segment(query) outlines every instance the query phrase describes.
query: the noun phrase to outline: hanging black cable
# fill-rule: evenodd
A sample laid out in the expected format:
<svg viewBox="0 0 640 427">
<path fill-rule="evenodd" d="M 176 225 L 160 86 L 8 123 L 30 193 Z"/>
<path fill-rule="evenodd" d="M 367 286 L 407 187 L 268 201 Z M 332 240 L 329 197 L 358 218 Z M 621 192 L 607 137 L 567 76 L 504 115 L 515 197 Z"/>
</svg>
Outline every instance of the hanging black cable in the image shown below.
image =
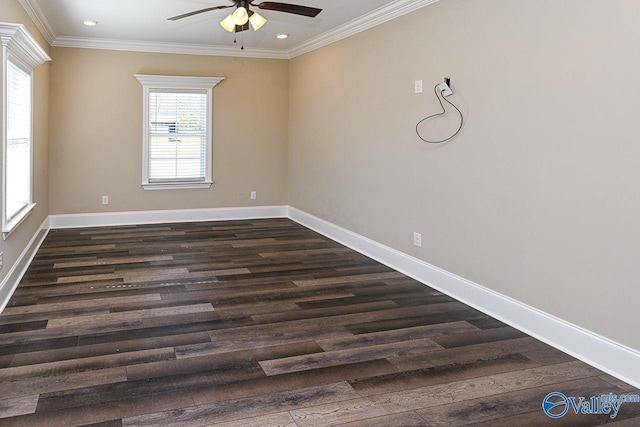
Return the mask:
<svg viewBox="0 0 640 427">
<path fill-rule="evenodd" d="M 439 102 L 442 109 L 442 112 L 426 117 L 418 122 L 416 126 L 416 132 L 419 138 L 424 142 L 436 144 L 445 142 L 455 137 L 459 133 L 462 128 L 464 121 L 463 116 L 461 112 L 454 104 L 449 101 L 443 96 L 438 94 L 438 84 L 434 88 L 435 95 Z M 449 104 L 455 108 L 460 116 L 460 125 L 456 131 L 453 135 L 445 139 L 437 141 L 431 141 L 424 138 L 420 135 L 419 128 L 420 125 L 427 120 L 435 117 L 445 115 L 446 111 L 442 102 L 442 99 Z"/>
</svg>

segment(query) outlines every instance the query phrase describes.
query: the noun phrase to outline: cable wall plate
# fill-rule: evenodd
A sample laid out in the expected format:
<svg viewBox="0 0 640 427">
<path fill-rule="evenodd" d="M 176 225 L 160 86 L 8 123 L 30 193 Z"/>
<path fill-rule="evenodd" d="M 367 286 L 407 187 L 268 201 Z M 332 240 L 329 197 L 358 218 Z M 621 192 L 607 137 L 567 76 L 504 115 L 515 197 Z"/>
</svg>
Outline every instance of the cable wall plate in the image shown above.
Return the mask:
<svg viewBox="0 0 640 427">
<path fill-rule="evenodd" d="M 438 84 L 438 88 L 441 92 L 444 97 L 452 95 L 453 93 L 449 85 L 445 82 Z"/>
</svg>

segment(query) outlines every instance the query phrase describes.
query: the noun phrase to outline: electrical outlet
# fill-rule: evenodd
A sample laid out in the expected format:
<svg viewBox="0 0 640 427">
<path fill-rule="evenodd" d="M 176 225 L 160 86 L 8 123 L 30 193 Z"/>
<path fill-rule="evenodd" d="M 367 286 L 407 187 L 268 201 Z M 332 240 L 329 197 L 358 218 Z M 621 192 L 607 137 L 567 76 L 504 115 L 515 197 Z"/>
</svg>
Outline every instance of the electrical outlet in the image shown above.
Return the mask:
<svg viewBox="0 0 640 427">
<path fill-rule="evenodd" d="M 423 91 L 423 84 L 422 80 L 416 80 L 415 83 L 414 90 L 416 94 L 422 93 Z"/>
<path fill-rule="evenodd" d="M 250 199 L 252 200 L 256 200 L 257 198 L 257 193 L 256 191 L 252 191 L 250 194 Z"/>
<path fill-rule="evenodd" d="M 420 233 L 414 232 L 413 235 L 413 242 L 414 246 L 420 247 L 422 246 L 421 241 L 422 237 Z"/>
<path fill-rule="evenodd" d="M 443 82 L 438 85 L 438 89 L 440 90 L 443 97 L 446 97 L 452 95 L 453 93 L 450 86 L 451 79 L 445 77 Z"/>
<path fill-rule="evenodd" d="M 103 195 L 101 201 L 102 205 L 108 205 L 109 203 L 109 199 L 107 195 Z"/>
</svg>

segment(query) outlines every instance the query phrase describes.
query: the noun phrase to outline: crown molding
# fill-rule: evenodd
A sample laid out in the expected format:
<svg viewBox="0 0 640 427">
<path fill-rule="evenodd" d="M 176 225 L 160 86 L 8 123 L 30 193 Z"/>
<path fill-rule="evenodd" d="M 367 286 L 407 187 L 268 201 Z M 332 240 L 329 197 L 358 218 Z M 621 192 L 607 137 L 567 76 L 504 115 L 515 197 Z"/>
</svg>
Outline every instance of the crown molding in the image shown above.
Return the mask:
<svg viewBox="0 0 640 427">
<path fill-rule="evenodd" d="M 38 0 L 18 0 L 22 5 L 51 46 L 107 50 L 178 54 L 277 59 L 291 59 L 351 36 L 409 13 L 434 3 L 440 0 L 397 0 L 334 29 L 306 41 L 288 50 L 249 48 L 240 50 L 236 47 L 181 43 L 175 43 L 72 37 L 66 36 L 58 36 L 47 18 Z"/>
<path fill-rule="evenodd" d="M 48 43 L 51 45 L 57 37 L 56 33 L 44 12 L 38 0 L 19 0 L 19 2 L 25 10 Z"/>
<path fill-rule="evenodd" d="M 397 0 L 332 30 L 318 36 L 296 46 L 288 51 L 288 58 L 294 58 L 356 34 L 404 15 L 439 1 L 440 0 Z"/>
<path fill-rule="evenodd" d="M 225 56 L 255 58 L 288 59 L 288 54 L 284 51 L 254 48 L 245 48 L 243 51 L 236 47 L 220 46 L 214 46 L 198 44 L 172 43 L 105 39 L 58 36 L 52 44 L 55 47 L 64 47 L 108 50 L 179 54 L 200 55 Z"/>
</svg>

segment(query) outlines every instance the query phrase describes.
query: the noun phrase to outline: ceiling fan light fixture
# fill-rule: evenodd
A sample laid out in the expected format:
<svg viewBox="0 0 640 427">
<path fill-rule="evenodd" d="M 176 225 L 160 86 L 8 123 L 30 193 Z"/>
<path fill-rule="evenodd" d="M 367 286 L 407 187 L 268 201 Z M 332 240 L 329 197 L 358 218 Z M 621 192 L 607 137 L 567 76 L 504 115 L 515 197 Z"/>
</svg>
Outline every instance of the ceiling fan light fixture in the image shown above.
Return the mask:
<svg viewBox="0 0 640 427">
<path fill-rule="evenodd" d="M 249 17 L 249 21 L 254 31 L 258 31 L 267 21 L 267 20 L 256 12 L 255 12 Z"/>
<path fill-rule="evenodd" d="M 224 20 L 220 22 L 220 24 L 226 31 L 230 32 L 234 32 L 235 30 L 235 23 L 233 17 L 233 13 L 227 16 Z"/>
<path fill-rule="evenodd" d="M 248 14 L 247 9 L 241 6 L 236 9 L 232 14 L 233 20 L 234 21 L 235 25 L 242 26 L 244 25 L 248 22 L 249 18 Z"/>
</svg>

